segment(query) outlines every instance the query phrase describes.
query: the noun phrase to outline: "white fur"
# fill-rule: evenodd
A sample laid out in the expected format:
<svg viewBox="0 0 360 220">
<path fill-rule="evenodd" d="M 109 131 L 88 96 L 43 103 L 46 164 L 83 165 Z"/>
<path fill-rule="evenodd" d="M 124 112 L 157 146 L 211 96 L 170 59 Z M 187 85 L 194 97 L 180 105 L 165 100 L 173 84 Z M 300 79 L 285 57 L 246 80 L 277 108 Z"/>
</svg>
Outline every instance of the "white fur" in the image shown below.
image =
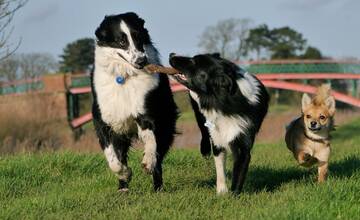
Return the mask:
<svg viewBox="0 0 360 220">
<path fill-rule="evenodd" d="M 247 129 L 250 125 L 250 121 L 246 117 L 234 116 L 226 116 L 214 110 L 208 111 L 201 109 L 198 96 L 195 92 L 191 91 L 190 92 L 191 97 L 196 101 L 199 106 L 200 110 L 206 119 L 208 124 L 212 124 L 214 126 L 208 126 L 209 133 L 213 141 L 216 146 L 220 146 L 225 148 L 229 148 L 229 143 L 233 141 L 240 133 L 245 134 Z"/>
<path fill-rule="evenodd" d="M 116 132 L 125 133 L 135 126 L 132 119 L 144 113 L 144 103 L 146 94 L 153 89 L 158 86 L 159 80 L 157 74 L 149 74 L 144 71 L 135 68 L 118 56 L 116 49 L 105 47 L 96 46 L 95 53 L 95 62 L 94 85 L 96 91 L 98 104 L 100 108 L 102 119 L 113 128 Z M 120 85 L 121 84 L 116 83 L 116 76 L 121 75 L 126 78 L 125 83 Z"/>
<path fill-rule="evenodd" d="M 111 170 L 115 173 L 119 173 L 122 169 L 122 165 L 120 161 L 119 161 L 115 152 L 112 144 L 109 145 L 109 146 L 104 149 L 104 153 L 106 158 L 108 162 L 108 164 Z"/>
<path fill-rule="evenodd" d="M 224 194 L 228 192 L 228 190 L 226 184 L 226 176 L 225 172 L 226 158 L 226 153 L 224 150 L 223 152 L 219 152 L 221 153 L 217 156 L 214 156 L 216 172 L 217 176 L 216 181 L 217 193 L 220 194 Z"/>
<path fill-rule="evenodd" d="M 119 161 L 112 144 L 109 145 L 109 146 L 104 149 L 104 153 L 107 160 L 110 168 L 115 174 L 119 179 L 123 179 L 126 180 L 130 177 L 132 172 L 130 168 L 123 164 Z"/>
<path fill-rule="evenodd" d="M 154 169 L 156 165 L 157 160 L 156 157 L 156 148 L 157 148 L 155 136 L 153 132 L 154 131 L 152 131 L 148 129 L 142 130 L 138 125 L 138 133 L 140 138 L 144 143 L 145 144 L 144 149 L 144 156 L 142 162 L 142 163 L 144 167 L 147 171 L 152 172 Z"/>
<path fill-rule="evenodd" d="M 259 103 L 259 83 L 253 75 L 247 72 L 246 72 L 241 79 L 237 80 L 237 84 L 242 94 L 248 99 L 251 104 L 255 104 Z"/>
</svg>

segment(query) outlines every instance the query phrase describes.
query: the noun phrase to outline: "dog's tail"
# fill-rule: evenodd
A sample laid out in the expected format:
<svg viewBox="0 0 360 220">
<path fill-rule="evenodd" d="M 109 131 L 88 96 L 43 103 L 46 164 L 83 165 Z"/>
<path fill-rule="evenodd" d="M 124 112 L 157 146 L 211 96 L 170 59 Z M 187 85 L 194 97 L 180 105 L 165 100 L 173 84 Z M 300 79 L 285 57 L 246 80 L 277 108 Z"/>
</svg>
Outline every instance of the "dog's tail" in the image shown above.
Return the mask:
<svg viewBox="0 0 360 220">
<path fill-rule="evenodd" d="M 323 84 L 319 87 L 318 87 L 317 91 L 313 99 L 313 103 L 316 105 L 320 105 L 324 103 L 325 102 L 327 98 L 331 96 L 331 88 L 330 84 Z"/>
</svg>

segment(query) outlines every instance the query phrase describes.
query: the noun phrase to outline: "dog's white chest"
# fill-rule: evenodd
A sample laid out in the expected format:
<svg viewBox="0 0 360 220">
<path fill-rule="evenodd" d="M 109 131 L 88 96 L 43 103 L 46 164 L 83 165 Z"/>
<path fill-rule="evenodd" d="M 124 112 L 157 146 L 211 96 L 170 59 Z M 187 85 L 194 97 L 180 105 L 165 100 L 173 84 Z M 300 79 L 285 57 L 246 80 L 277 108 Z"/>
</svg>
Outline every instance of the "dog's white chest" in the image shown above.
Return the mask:
<svg viewBox="0 0 360 220">
<path fill-rule="evenodd" d="M 112 75 L 101 72 L 96 72 L 94 78 L 94 84 L 97 96 L 97 100 L 103 120 L 113 128 L 116 132 L 125 132 L 130 128 L 134 118 L 145 112 L 144 106 L 147 93 L 153 89 L 158 85 L 159 78 L 155 75 L 141 74 L 129 77 L 124 84 L 117 84 L 114 76 Z"/>
<path fill-rule="evenodd" d="M 205 127 L 207 127 L 211 137 L 215 145 L 219 147 L 223 147 L 227 148 L 229 147 L 229 143 L 233 141 L 240 133 L 245 133 L 248 126 L 248 121 L 242 117 L 236 116 L 225 116 L 215 111 L 202 111 L 206 119 Z"/>
<path fill-rule="evenodd" d="M 201 109 L 199 102 L 199 99 L 196 93 L 190 91 L 190 94 L 197 103 L 202 113 L 206 119 L 206 123 L 204 124 L 208 129 L 210 135 L 214 144 L 219 147 L 229 148 L 229 143 L 233 141 L 240 133 L 245 133 L 247 128 L 249 127 L 249 122 L 246 118 L 238 116 L 226 116 L 218 112 L 213 110 L 209 111 Z"/>
</svg>

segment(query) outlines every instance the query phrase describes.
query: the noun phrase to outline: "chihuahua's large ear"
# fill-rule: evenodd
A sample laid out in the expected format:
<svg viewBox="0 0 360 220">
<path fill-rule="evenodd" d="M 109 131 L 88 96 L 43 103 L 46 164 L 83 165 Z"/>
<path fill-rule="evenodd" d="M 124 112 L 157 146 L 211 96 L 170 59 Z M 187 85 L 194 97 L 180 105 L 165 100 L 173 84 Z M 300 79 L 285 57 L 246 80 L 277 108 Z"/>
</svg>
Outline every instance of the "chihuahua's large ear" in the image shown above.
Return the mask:
<svg viewBox="0 0 360 220">
<path fill-rule="evenodd" d="M 311 103 L 311 99 L 309 95 L 305 93 L 304 93 L 302 97 L 302 110 L 304 113 L 305 108 L 309 106 Z"/>
<path fill-rule="evenodd" d="M 330 97 L 326 98 L 325 103 L 328 108 L 330 114 L 333 115 L 334 115 L 336 107 L 335 108 L 336 103 L 335 105 L 335 100 L 333 96 L 328 96 Z"/>
</svg>

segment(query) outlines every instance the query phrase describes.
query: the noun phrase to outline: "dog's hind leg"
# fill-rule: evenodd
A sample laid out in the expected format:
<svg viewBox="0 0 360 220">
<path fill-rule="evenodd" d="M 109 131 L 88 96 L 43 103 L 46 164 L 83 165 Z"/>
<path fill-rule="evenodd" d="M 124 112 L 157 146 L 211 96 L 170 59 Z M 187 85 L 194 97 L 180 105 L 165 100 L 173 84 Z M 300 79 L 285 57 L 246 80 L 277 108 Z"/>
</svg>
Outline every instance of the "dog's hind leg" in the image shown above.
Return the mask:
<svg viewBox="0 0 360 220">
<path fill-rule="evenodd" d="M 239 139 L 241 138 L 236 138 L 230 145 L 232 152 L 234 160 L 233 165 L 233 173 L 232 180 L 231 191 L 236 195 L 240 193 L 243 187 L 247 173 L 249 164 L 250 162 L 251 156 L 250 152 L 252 144 L 252 141 L 244 141 Z"/>
<path fill-rule="evenodd" d="M 226 166 L 226 152 L 224 148 L 219 148 L 215 146 L 214 145 L 213 151 L 215 164 L 216 172 L 216 186 L 217 192 L 219 195 L 227 193 L 228 191 L 226 184 L 226 176 L 225 172 Z"/>
<path fill-rule="evenodd" d="M 206 157 L 209 157 L 211 154 L 211 143 L 210 136 L 208 130 L 209 129 L 205 126 L 206 120 L 204 116 L 200 111 L 198 104 L 193 98 L 190 94 L 190 100 L 195 116 L 198 126 L 201 132 L 202 137 L 200 147 L 201 154 Z"/>
</svg>

